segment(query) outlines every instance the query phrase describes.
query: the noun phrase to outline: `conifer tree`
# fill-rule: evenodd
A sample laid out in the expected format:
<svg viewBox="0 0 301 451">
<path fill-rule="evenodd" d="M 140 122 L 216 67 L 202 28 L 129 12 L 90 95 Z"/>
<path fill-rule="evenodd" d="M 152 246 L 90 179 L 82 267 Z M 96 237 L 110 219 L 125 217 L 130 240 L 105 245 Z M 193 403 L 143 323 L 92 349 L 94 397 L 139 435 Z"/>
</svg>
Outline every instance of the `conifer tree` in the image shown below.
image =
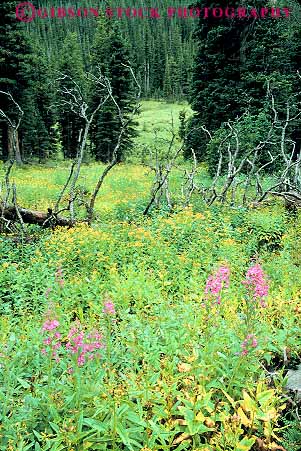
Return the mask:
<svg viewBox="0 0 301 451">
<path fill-rule="evenodd" d="M 201 130 L 201 126 L 206 126 L 212 133 L 220 128 L 225 121 L 232 120 L 246 112 L 256 116 L 263 113 L 272 117 L 270 99 L 267 95 L 268 85 L 272 89 L 276 102 L 277 109 L 280 113 L 286 110 L 286 102 L 296 94 L 296 62 L 295 58 L 298 32 L 297 27 L 293 29 L 289 20 L 268 18 L 262 19 L 245 18 L 240 20 L 238 17 L 218 19 L 212 17 L 205 20 L 200 19 L 196 35 L 198 48 L 195 60 L 190 102 L 195 113 L 189 124 L 190 133 L 186 143 L 187 157 L 191 155 L 191 148 L 193 148 L 199 160 L 206 160 L 213 164 L 217 162 L 218 154 L 208 156 L 206 144 L 209 136 Z M 211 3 L 209 0 L 206 5 L 202 4 L 198 7 L 226 7 L 223 1 Z M 256 1 L 251 5 L 258 8 L 262 6 L 261 2 Z M 233 7 L 246 3 L 246 7 L 251 7 L 245 2 L 234 2 Z"/>
<path fill-rule="evenodd" d="M 20 103 L 26 84 L 21 68 L 21 64 L 27 54 L 31 52 L 29 41 L 29 36 L 26 36 L 24 28 L 16 19 L 14 14 L 16 6 L 14 2 L 8 1 L 2 1 L 0 5 L 0 91 L 9 92 L 18 103 Z M 12 132 L 11 128 L 5 120 L 0 118 L 2 159 L 12 158 L 13 150 L 10 143 L 12 142 L 10 136 Z M 1 95 L 1 108 L 12 120 L 16 120 L 16 108 L 7 96 Z M 21 162 L 21 154 L 19 154 L 19 140 L 17 136 L 17 143 L 18 155 L 16 155 L 18 162 Z"/>
<path fill-rule="evenodd" d="M 55 124 L 55 116 L 52 110 L 52 106 L 55 102 L 55 93 L 53 89 L 54 79 L 54 73 L 51 61 L 47 57 L 43 48 L 38 43 L 32 42 L 32 53 L 24 58 L 21 68 L 22 73 L 27 85 L 22 97 L 22 106 L 25 113 L 20 129 L 20 134 L 23 154 L 26 158 L 36 157 L 41 162 L 50 156 L 53 151 L 53 140 L 52 131 Z"/>
<path fill-rule="evenodd" d="M 81 48 L 78 41 L 78 37 L 76 33 L 68 32 L 62 46 L 62 57 L 59 63 L 59 70 L 62 74 L 68 76 L 63 80 L 61 80 L 61 87 L 63 86 L 68 89 L 73 88 L 73 82 L 77 82 L 83 93 L 87 90 L 87 83 L 85 75 L 82 53 Z M 80 133 L 84 126 L 83 120 L 74 112 L 61 108 L 59 112 L 59 120 L 61 128 L 62 142 L 64 157 L 67 158 L 75 158 L 78 149 Z"/>
<path fill-rule="evenodd" d="M 95 37 L 93 48 L 91 54 L 91 67 L 92 71 L 96 71 L 100 70 L 110 81 L 112 90 L 112 94 L 120 109 L 125 120 L 133 107 L 133 82 L 129 68 L 130 63 L 129 58 L 129 51 L 125 42 L 121 35 L 118 23 L 108 19 L 101 18 L 98 23 L 98 28 Z M 93 125 L 91 137 L 93 144 L 93 153 L 96 159 L 103 162 L 107 162 L 112 159 L 113 151 L 116 145 L 121 126 L 121 120 L 119 116 L 118 110 L 113 100 L 109 99 L 97 114 Z M 136 134 L 133 121 L 130 121 L 122 138 L 117 159 L 121 161 L 125 151 L 130 149 L 132 145 L 132 139 Z M 95 104 L 99 102 L 99 94 L 95 91 L 92 98 Z"/>
</svg>

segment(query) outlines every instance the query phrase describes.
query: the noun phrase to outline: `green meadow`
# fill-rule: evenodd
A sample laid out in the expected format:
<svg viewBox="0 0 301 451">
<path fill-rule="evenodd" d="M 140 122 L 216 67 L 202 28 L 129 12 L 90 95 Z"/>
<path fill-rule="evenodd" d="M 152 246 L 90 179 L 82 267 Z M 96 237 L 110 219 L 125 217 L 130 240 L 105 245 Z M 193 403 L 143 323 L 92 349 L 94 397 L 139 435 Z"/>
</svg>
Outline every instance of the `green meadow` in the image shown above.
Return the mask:
<svg viewBox="0 0 301 451">
<path fill-rule="evenodd" d="M 287 371 L 298 367 L 301 349 L 300 320 L 301 276 L 300 212 L 291 217 L 279 200 L 252 208 L 207 207 L 196 192 L 188 206 L 169 213 L 163 205 L 146 217 L 142 213 L 150 198 L 153 178 L 145 155 L 143 164 L 129 155 L 127 161 L 115 167 L 106 178 L 96 203 L 96 218 L 91 227 L 79 221 L 75 227 L 49 230 L 30 225 L 25 234 L 0 234 L 0 451 L 82 451 L 86 450 L 139 451 L 260 451 L 275 450 L 298 451 L 301 447 L 300 421 L 296 393 L 287 389 Z M 11 178 L 17 185 L 18 205 L 43 211 L 53 206 L 68 174 L 67 163 L 53 162 L 47 166 L 37 165 L 13 169 Z M 147 145 L 164 149 L 169 139 L 172 120 L 177 133 L 181 109 L 190 113 L 188 105 L 144 101 L 138 118 L 140 135 L 136 139 L 138 151 Z M 93 188 L 103 166 L 95 163 L 84 163 L 78 183 L 84 194 Z M 171 179 L 171 192 L 177 200 L 181 198 L 181 160 Z M 209 180 L 205 165 L 199 169 L 198 180 Z"/>
</svg>

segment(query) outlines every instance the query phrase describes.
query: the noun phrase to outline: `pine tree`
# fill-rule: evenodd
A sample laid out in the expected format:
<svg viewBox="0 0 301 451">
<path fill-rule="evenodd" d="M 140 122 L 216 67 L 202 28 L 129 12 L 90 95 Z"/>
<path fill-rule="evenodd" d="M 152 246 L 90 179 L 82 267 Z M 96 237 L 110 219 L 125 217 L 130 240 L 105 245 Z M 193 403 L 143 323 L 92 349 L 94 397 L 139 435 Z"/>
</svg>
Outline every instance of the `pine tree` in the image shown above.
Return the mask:
<svg viewBox="0 0 301 451">
<path fill-rule="evenodd" d="M 129 68 L 129 52 L 127 46 L 120 33 L 119 24 L 102 18 L 99 21 L 97 30 L 91 55 L 91 69 L 96 72 L 99 70 L 108 78 L 111 84 L 112 94 L 122 113 L 124 120 L 126 120 L 133 106 L 133 82 Z M 94 148 L 93 153 L 96 159 L 103 162 L 107 162 L 112 159 L 113 153 L 121 128 L 121 121 L 115 104 L 113 100 L 109 99 L 97 114 L 93 125 L 91 137 Z M 125 150 L 129 150 L 132 145 L 132 139 L 136 134 L 133 121 L 130 121 L 123 135 L 117 158 L 120 162 L 122 160 Z M 93 104 L 99 103 L 99 95 L 96 90 L 93 94 Z"/>
<path fill-rule="evenodd" d="M 15 7 L 15 3 L 10 1 L 2 1 L 0 5 L 0 91 L 9 92 L 13 97 L 19 103 L 26 85 L 24 75 L 21 70 L 21 65 L 25 58 L 31 51 L 29 43 L 29 36 L 26 36 L 25 29 L 16 19 L 14 15 Z M 2 159 L 12 158 L 13 153 L 13 149 L 11 145 L 11 139 L 12 131 L 5 120 L 0 118 L 1 136 Z M 1 95 L 1 106 L 3 110 L 13 121 L 17 120 L 17 113 L 16 108 L 7 96 Z M 21 156 L 19 153 L 19 140 L 17 136 L 17 141 L 16 145 L 18 153 L 16 156 L 17 161 L 21 163 Z"/>
<path fill-rule="evenodd" d="M 278 111 L 284 113 L 286 101 L 293 96 L 296 89 L 296 69 L 294 69 L 294 52 L 292 44 L 296 41 L 296 30 L 286 29 L 289 22 L 285 19 L 277 19 L 269 18 L 256 20 L 249 18 L 216 19 L 212 17 L 205 20 L 201 19 L 196 34 L 198 48 L 195 61 L 190 102 L 195 113 L 189 124 L 190 135 L 186 143 L 187 157 L 191 155 L 190 148 L 194 149 L 199 160 L 208 160 L 211 164 L 216 163 L 218 156 L 215 148 L 215 155 L 208 156 L 206 144 L 208 136 L 199 129 L 203 124 L 212 132 L 218 130 L 225 121 L 232 120 L 246 112 L 255 116 L 263 113 L 272 116 L 267 90 L 268 82 L 274 94 Z M 214 6 L 225 7 L 224 2 L 215 2 Z M 254 1 L 252 6 L 262 7 L 261 2 Z M 198 5 L 201 7 L 212 6 L 210 0 L 207 5 Z M 235 2 L 233 6 L 238 6 L 239 2 Z"/>
<path fill-rule="evenodd" d="M 76 33 L 68 32 L 62 46 L 62 54 L 63 56 L 59 62 L 59 71 L 63 74 L 67 76 L 67 78 L 61 81 L 61 85 L 71 90 L 74 86 L 72 82 L 76 82 L 79 86 L 83 93 L 85 93 L 87 88 L 87 82 L 85 76 L 83 60 L 81 48 L 78 41 L 78 37 Z M 65 158 L 75 158 L 78 149 L 79 137 L 81 129 L 84 127 L 83 119 L 78 116 L 75 112 L 61 108 L 59 112 L 59 120 L 61 128 L 63 152 Z"/>
<path fill-rule="evenodd" d="M 52 107 L 55 102 L 55 93 L 53 89 L 54 74 L 52 64 L 47 57 L 43 48 L 37 43 L 32 43 L 32 53 L 25 58 L 21 66 L 22 73 L 27 82 L 27 87 L 24 91 L 22 98 L 22 106 L 25 113 L 20 129 L 20 135 L 23 155 L 30 158 L 35 157 L 41 162 L 50 156 L 53 150 L 53 141 L 52 130 L 55 123 L 55 116 L 52 111 Z"/>
</svg>

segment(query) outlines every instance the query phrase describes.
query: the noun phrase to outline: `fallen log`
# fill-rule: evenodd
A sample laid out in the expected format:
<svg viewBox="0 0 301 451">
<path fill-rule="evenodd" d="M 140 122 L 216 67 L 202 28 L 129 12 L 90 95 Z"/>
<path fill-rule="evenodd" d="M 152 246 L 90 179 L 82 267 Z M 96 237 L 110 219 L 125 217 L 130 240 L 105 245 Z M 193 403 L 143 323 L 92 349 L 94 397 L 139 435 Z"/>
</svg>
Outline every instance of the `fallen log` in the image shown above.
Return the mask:
<svg viewBox="0 0 301 451">
<path fill-rule="evenodd" d="M 12 205 L 9 205 L 2 209 L 2 218 L 8 221 L 16 222 L 20 222 L 19 214 L 25 224 L 36 224 L 45 228 L 52 227 L 60 226 L 67 227 L 72 227 L 75 223 L 70 219 L 59 216 L 54 213 L 49 207 L 47 213 L 39 211 L 32 210 Z M 0 212 L 1 214 L 1 207 Z"/>
</svg>

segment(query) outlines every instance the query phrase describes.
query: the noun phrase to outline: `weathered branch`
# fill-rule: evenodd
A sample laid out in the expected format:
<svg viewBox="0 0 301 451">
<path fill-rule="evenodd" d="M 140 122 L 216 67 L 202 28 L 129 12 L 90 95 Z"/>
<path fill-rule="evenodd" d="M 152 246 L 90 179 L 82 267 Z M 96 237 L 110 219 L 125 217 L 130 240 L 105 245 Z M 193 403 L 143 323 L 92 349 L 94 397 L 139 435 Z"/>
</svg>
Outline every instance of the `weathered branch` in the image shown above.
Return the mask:
<svg viewBox="0 0 301 451">
<path fill-rule="evenodd" d="M 128 68 L 135 83 L 137 87 L 136 101 L 132 111 L 130 115 L 125 118 L 123 113 L 118 103 L 112 93 L 112 90 L 109 91 L 110 97 L 115 105 L 117 109 L 121 125 L 117 141 L 113 151 L 111 160 L 102 173 L 99 178 L 90 199 L 89 205 L 87 209 L 87 219 L 89 224 L 91 224 L 93 218 L 94 212 L 95 203 L 97 196 L 106 176 L 111 170 L 118 162 L 118 153 L 121 145 L 122 139 L 127 127 L 132 120 L 135 114 L 137 114 L 140 105 L 138 104 L 141 94 L 141 87 L 137 80 L 131 67 L 123 64 L 123 66 Z"/>
</svg>

